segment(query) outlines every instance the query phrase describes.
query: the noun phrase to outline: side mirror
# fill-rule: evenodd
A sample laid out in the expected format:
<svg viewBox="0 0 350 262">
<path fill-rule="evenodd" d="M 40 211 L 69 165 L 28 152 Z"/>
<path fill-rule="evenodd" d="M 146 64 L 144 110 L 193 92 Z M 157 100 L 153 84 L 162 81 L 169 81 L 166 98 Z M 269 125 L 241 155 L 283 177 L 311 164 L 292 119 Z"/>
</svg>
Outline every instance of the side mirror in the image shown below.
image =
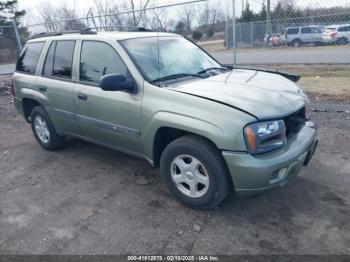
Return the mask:
<svg viewBox="0 0 350 262">
<path fill-rule="evenodd" d="M 102 76 L 100 79 L 100 88 L 105 91 L 127 91 L 131 93 L 136 93 L 136 87 L 134 81 L 131 79 L 127 79 L 124 75 L 118 74 L 109 74 Z"/>
</svg>

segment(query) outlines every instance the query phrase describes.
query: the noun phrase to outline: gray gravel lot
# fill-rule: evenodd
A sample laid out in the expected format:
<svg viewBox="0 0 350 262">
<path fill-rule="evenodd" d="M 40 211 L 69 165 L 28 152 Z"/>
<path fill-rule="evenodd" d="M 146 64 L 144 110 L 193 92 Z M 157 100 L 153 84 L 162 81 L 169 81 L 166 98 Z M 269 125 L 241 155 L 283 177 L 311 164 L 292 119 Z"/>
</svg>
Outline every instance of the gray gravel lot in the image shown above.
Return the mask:
<svg viewBox="0 0 350 262">
<path fill-rule="evenodd" d="M 157 170 L 153 170 L 146 161 L 75 139 L 69 139 L 63 150 L 56 152 L 45 152 L 34 139 L 29 126 L 15 111 L 11 95 L 0 93 L 0 254 L 277 254 L 350 254 L 350 112 L 350 103 L 312 102 L 308 114 L 319 123 L 319 147 L 310 165 L 284 187 L 254 198 L 237 198 L 232 193 L 218 209 L 210 211 L 196 211 L 180 205 L 167 192 L 161 181 Z M 4 83 L 0 80 L 0 89 Z"/>
</svg>

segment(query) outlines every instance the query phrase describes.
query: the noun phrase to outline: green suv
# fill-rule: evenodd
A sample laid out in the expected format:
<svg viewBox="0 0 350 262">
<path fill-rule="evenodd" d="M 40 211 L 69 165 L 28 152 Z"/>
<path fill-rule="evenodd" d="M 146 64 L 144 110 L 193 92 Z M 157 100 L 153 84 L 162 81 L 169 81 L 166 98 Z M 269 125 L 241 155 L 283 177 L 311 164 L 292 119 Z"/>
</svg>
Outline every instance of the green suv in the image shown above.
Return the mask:
<svg viewBox="0 0 350 262">
<path fill-rule="evenodd" d="M 88 30 L 76 33 L 48 35 L 28 41 L 19 58 L 13 78 L 13 90 L 16 108 L 31 125 L 35 137 L 40 145 L 47 150 L 56 150 L 62 148 L 66 136 L 72 136 L 115 149 L 147 160 L 155 167 L 159 167 L 164 183 L 177 200 L 191 207 L 204 209 L 216 207 L 227 195 L 233 188 L 237 195 L 253 195 L 281 186 L 298 173 L 302 166 L 308 164 L 317 146 L 316 127 L 305 117 L 305 106 L 309 100 L 289 75 L 256 70 L 238 69 L 223 66 L 195 44 L 183 37 L 175 34 L 151 32 L 126 32 L 94 33 Z"/>
</svg>

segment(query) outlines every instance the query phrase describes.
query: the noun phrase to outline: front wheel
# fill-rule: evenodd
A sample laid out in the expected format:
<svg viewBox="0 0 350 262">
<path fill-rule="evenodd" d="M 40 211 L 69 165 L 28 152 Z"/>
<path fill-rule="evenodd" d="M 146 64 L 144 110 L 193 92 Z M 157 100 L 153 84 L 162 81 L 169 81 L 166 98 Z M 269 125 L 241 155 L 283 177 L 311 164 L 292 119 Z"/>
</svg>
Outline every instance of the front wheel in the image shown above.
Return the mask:
<svg viewBox="0 0 350 262">
<path fill-rule="evenodd" d="M 193 208 L 204 209 L 210 209 L 215 207 L 222 202 L 227 195 L 229 191 L 233 186 L 223 159 L 216 147 L 206 140 L 196 136 L 183 136 L 170 143 L 165 149 L 162 154 L 160 164 L 160 169 L 163 180 L 169 190 L 178 201 Z"/>
</svg>

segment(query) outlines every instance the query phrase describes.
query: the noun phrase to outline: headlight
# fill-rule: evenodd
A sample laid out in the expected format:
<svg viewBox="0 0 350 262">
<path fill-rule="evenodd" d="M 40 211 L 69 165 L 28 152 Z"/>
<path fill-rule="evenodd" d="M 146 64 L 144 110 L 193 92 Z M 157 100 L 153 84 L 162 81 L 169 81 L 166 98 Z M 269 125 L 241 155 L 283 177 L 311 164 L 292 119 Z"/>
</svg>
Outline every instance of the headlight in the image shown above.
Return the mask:
<svg viewBox="0 0 350 262">
<path fill-rule="evenodd" d="M 249 153 L 254 154 L 258 154 L 263 153 L 274 150 L 286 144 L 286 129 L 285 124 L 283 120 L 277 120 L 275 121 L 270 121 L 253 123 L 248 125 L 244 128 L 244 132 L 247 148 Z"/>
</svg>

